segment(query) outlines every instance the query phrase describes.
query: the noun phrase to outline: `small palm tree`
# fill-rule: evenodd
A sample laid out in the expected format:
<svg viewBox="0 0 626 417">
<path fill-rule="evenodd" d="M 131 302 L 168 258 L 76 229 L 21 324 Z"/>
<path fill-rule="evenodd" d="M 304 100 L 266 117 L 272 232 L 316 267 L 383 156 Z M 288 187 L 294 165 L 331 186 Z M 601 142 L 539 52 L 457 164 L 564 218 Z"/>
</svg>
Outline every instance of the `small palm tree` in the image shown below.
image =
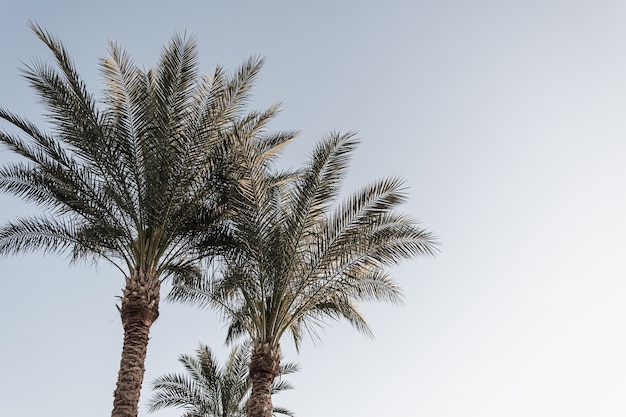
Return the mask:
<svg viewBox="0 0 626 417">
<path fill-rule="evenodd" d="M 401 298 L 400 289 L 386 270 L 388 266 L 415 256 L 433 254 L 436 246 L 432 234 L 419 227 L 414 219 L 395 210 L 405 199 L 401 180 L 393 178 L 380 180 L 358 191 L 341 203 L 337 203 L 341 183 L 346 173 L 349 157 L 357 143 L 352 134 L 333 134 L 317 146 L 308 165 L 287 180 L 270 174 L 266 167 L 254 165 L 250 174 L 240 184 L 240 194 L 233 223 L 238 248 L 223 259 L 223 264 L 210 279 L 177 284 L 170 295 L 175 300 L 219 309 L 229 323 L 227 341 L 244 335 L 254 341 L 250 367 L 252 390 L 247 412 L 248 417 L 269 417 L 272 411 L 271 386 L 280 368 L 280 342 L 285 333 L 290 333 L 298 349 L 305 333 L 317 338 L 316 329 L 329 319 L 344 318 L 359 330 L 369 335 L 371 331 L 356 304 L 360 301 L 382 301 L 398 302 Z"/>
<path fill-rule="evenodd" d="M 208 346 L 202 345 L 197 349 L 195 357 L 188 355 L 180 355 L 179 361 L 187 371 L 187 375 L 181 374 L 168 374 L 155 379 L 152 384 L 154 394 L 148 404 L 150 413 L 164 408 L 173 407 L 183 408 L 185 411 L 182 417 L 244 417 L 246 413 L 246 404 L 249 396 L 251 385 L 248 375 L 250 360 L 251 345 L 247 343 L 233 348 L 227 362 L 224 367 L 220 367 Z M 276 393 L 293 387 L 283 379 L 272 386 L 272 393 Z M 280 375 L 290 374 L 298 370 L 297 365 L 289 363 L 281 366 Z M 274 414 L 281 414 L 293 416 L 292 412 L 284 408 L 274 407 Z"/>
<path fill-rule="evenodd" d="M 275 106 L 263 112 L 243 113 L 252 85 L 262 65 L 262 60 L 252 57 L 231 77 L 218 67 L 211 77 L 199 75 L 195 41 L 175 35 L 164 49 L 158 67 L 146 71 L 134 64 L 127 53 L 114 44 L 110 45 L 110 57 L 102 60 L 101 68 L 106 86 L 103 101 L 97 102 L 87 90 L 62 43 L 34 23 L 29 26 L 55 56 L 57 67 L 35 61 L 23 74 L 45 107 L 52 130 L 47 134 L 30 122 L 2 108 L 0 117 L 14 126 L 18 133 L 0 132 L 0 142 L 25 160 L 0 168 L 0 189 L 39 206 L 46 215 L 18 219 L 0 228 L 0 255 L 35 250 L 70 253 L 73 259 L 103 259 L 115 265 L 126 277 L 119 308 L 124 332 L 124 341 L 112 417 L 136 417 L 150 328 L 159 315 L 160 287 L 165 279 L 199 274 L 198 260 L 231 245 L 227 224 L 230 196 L 239 180 L 242 154 L 247 162 L 271 159 L 280 146 L 294 137 L 293 132 L 265 133 L 266 125 L 279 109 Z"/>
</svg>

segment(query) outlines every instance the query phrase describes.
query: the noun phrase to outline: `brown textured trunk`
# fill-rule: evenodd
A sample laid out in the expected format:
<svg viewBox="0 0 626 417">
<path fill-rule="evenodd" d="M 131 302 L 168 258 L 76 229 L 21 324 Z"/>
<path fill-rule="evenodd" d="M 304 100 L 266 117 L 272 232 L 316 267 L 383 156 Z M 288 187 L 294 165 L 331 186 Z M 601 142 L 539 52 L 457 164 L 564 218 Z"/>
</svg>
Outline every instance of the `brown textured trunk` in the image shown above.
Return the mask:
<svg viewBox="0 0 626 417">
<path fill-rule="evenodd" d="M 155 273 L 148 273 L 138 270 L 131 277 L 127 277 L 120 308 L 121 318 L 124 331 L 124 340 L 117 385 L 115 390 L 112 417 L 137 417 L 140 392 L 144 376 L 146 355 L 150 328 L 159 315 L 158 309 L 159 303 L 160 283 Z"/>
<path fill-rule="evenodd" d="M 271 395 L 271 386 L 280 369 L 280 345 L 272 346 L 268 344 L 255 343 L 251 358 L 250 369 L 250 376 L 252 383 L 252 391 L 247 406 L 247 417 L 271 417 L 273 409 Z"/>
</svg>

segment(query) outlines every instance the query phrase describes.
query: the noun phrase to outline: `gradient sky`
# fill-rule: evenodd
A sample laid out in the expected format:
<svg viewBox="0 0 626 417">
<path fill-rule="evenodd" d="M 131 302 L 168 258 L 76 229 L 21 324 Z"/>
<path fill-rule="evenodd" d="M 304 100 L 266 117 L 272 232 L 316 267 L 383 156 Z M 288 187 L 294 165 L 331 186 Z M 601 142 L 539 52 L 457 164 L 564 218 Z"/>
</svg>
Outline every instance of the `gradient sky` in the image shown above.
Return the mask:
<svg viewBox="0 0 626 417">
<path fill-rule="evenodd" d="M 147 68 L 157 61 L 161 46 L 177 31 L 197 35 L 202 71 L 210 74 L 217 63 L 233 69 L 254 53 L 267 58 L 250 107 L 261 108 L 281 100 L 284 109 L 272 128 L 298 128 L 303 134 L 282 159 L 294 167 L 305 160 L 314 143 L 330 130 L 357 130 L 362 142 L 354 157 L 346 192 L 386 175 L 406 177 L 411 196 L 404 208 L 438 235 L 443 245 L 439 257 L 417 259 L 393 270 L 406 295 L 403 306 L 371 305 L 363 307 L 377 338 L 370 341 L 344 323 L 330 323 L 318 345 L 307 340 L 298 356 L 286 339 L 283 343 L 286 360 L 300 362 L 302 371 L 289 377 L 297 389 L 275 396 L 275 403 L 292 409 L 300 417 L 396 416 L 459 417 L 626 416 L 626 219 L 626 4 L 623 0 L 435 1 L 289 1 L 27 1 L 3 1 L 1 16 L 0 105 L 40 123 L 41 109 L 19 74 L 20 63 L 36 57 L 52 60 L 23 22 L 28 16 L 63 39 L 92 92 L 101 90 L 97 59 L 107 54 L 107 41 L 116 40 Z M 69 266 L 65 256 L 30 254 L 0 259 L 2 298 L 0 311 L 0 416 L 78 416 L 110 414 L 122 343 L 121 326 L 115 305 L 124 279 L 106 264 Z M 165 303 L 151 335 L 140 415 L 145 416 L 150 381 L 163 373 L 180 371 L 177 355 L 193 352 L 199 342 L 208 343 L 224 360 L 224 325 L 213 313 Z M 34 209 L 4 195 L 0 197 L 1 223 Z M 181 411 L 165 410 L 155 416 L 178 417 Z M 14 158 L 2 148 L 0 164 Z"/>
</svg>

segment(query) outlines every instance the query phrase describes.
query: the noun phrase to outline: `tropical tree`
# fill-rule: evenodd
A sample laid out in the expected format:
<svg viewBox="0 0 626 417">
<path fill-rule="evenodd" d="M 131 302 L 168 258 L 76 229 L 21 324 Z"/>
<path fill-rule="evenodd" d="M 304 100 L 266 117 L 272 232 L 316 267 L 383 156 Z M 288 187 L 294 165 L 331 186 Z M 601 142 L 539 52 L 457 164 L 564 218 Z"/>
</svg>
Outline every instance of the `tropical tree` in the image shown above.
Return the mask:
<svg viewBox="0 0 626 417">
<path fill-rule="evenodd" d="M 151 383 L 154 393 L 148 404 L 150 413 L 168 407 L 184 408 L 185 412 L 181 417 L 246 417 L 246 404 L 249 396 L 251 385 L 248 375 L 248 370 L 250 362 L 251 344 L 247 343 L 233 348 L 224 367 L 220 367 L 209 347 L 201 344 L 197 350 L 195 356 L 181 355 L 178 359 L 188 374 L 167 374 L 156 379 Z M 288 382 L 281 379 L 273 384 L 271 394 L 293 388 Z M 297 365 L 289 363 L 281 366 L 279 372 L 281 376 L 298 371 Z M 290 410 L 274 406 L 274 414 L 294 415 Z"/>
<path fill-rule="evenodd" d="M 39 205 L 44 214 L 15 220 L 0 228 L 0 255 L 36 250 L 69 253 L 74 261 L 86 259 L 109 261 L 126 277 L 119 308 L 124 334 L 124 340 L 112 414 L 116 417 L 135 417 L 137 413 L 150 327 L 158 317 L 161 284 L 165 279 L 199 274 L 198 260 L 232 244 L 226 223 L 229 196 L 238 180 L 239 158 L 248 151 L 246 161 L 270 159 L 280 146 L 294 137 L 292 132 L 265 133 L 266 124 L 278 111 L 276 105 L 263 112 L 243 112 L 253 83 L 263 61 L 253 57 L 230 76 L 219 66 L 211 77 L 199 75 L 195 40 L 175 35 L 163 49 L 159 63 L 154 69 L 143 70 L 116 44 L 110 44 L 110 56 L 100 62 L 105 85 L 102 99 L 98 101 L 88 91 L 62 43 L 35 23 L 29 26 L 55 57 L 55 66 L 36 61 L 24 69 L 24 76 L 44 106 L 52 131 L 45 132 L 27 120 L 1 108 L 0 116 L 17 130 L 0 132 L 0 142 L 23 159 L 0 168 L 0 190 Z"/>
<path fill-rule="evenodd" d="M 352 134 L 334 133 L 317 145 L 308 164 L 288 180 L 257 164 L 240 184 L 236 214 L 232 221 L 238 250 L 229 253 L 214 273 L 201 280 L 177 283 L 170 295 L 172 299 L 218 309 L 229 322 L 227 341 L 246 335 L 254 342 L 250 366 L 252 389 L 247 411 L 248 417 L 269 417 L 272 411 L 271 386 L 280 368 L 280 340 L 289 332 L 298 349 L 305 334 L 318 338 L 317 330 L 326 320 L 344 318 L 361 332 L 370 335 L 371 331 L 357 305 L 359 301 L 401 301 L 400 288 L 389 274 L 386 267 L 418 255 L 431 255 L 437 250 L 433 235 L 420 227 L 416 219 L 396 211 L 405 198 L 402 180 L 395 178 L 381 179 L 358 191 L 339 204 L 340 187 L 347 171 L 349 157 L 358 142 Z"/>
</svg>

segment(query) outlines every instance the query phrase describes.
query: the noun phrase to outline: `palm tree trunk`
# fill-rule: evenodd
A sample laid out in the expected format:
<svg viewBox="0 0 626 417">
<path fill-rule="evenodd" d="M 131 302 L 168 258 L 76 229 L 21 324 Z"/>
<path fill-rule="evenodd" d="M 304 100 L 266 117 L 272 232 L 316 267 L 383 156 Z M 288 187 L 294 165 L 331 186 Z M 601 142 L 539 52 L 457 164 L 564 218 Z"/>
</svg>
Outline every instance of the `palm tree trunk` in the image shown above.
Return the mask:
<svg viewBox="0 0 626 417">
<path fill-rule="evenodd" d="M 117 384 L 114 396 L 114 402 L 112 417 L 137 417 L 139 398 L 145 370 L 145 362 L 150 328 L 159 315 L 158 311 L 160 291 L 160 283 L 155 273 L 147 274 L 138 269 L 131 277 L 126 277 L 126 286 L 123 291 L 120 310 L 124 333 L 124 341 Z"/>
<path fill-rule="evenodd" d="M 247 404 L 247 417 L 272 417 L 272 413 L 273 409 L 271 395 L 271 386 L 280 369 L 280 345 L 272 346 L 268 343 L 255 343 L 250 364 L 250 376 L 252 383 L 252 391 Z"/>
</svg>

